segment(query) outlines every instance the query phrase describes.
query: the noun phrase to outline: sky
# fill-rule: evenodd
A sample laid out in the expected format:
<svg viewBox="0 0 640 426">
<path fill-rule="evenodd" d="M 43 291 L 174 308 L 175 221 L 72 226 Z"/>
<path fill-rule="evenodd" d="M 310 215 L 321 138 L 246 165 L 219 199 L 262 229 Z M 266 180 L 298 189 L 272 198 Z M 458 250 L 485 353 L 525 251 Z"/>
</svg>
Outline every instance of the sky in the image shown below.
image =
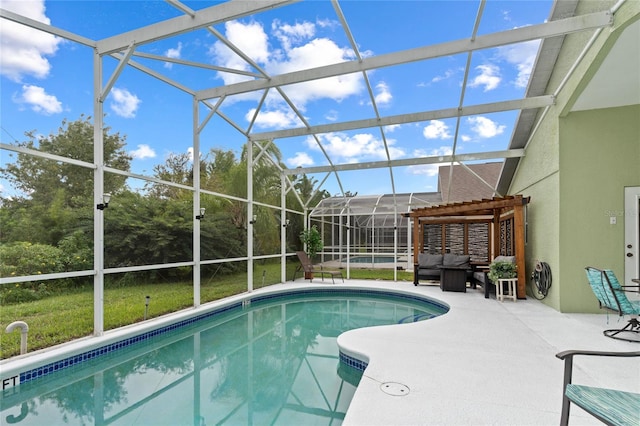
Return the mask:
<svg viewBox="0 0 640 426">
<path fill-rule="evenodd" d="M 479 5 L 479 1 L 453 0 L 343 1 L 339 3 L 357 47 L 356 53 L 330 1 L 308 0 L 214 26 L 214 32 L 204 29 L 138 46 L 133 60 L 193 90 L 205 90 L 252 79 L 259 70 L 275 75 L 451 41 L 470 38 Z M 213 148 L 231 150 L 239 154 L 247 138 L 233 126 L 256 133 L 304 126 L 287 101 L 292 102 L 308 124 L 314 126 L 376 117 L 376 109 L 382 117 L 459 107 L 467 57 L 466 53 L 378 69 L 367 73 L 371 94 L 361 73 L 283 86 L 284 97 L 273 89 L 263 99 L 263 91 L 228 96 L 219 108 L 233 125 L 216 115 L 205 125 L 200 138 L 203 153 Z M 58 131 L 63 121 L 93 115 L 93 53 L 91 48 L 4 20 L 0 26 L 1 142 L 9 144 L 25 140 L 25 131 L 47 136 Z M 452 154 L 474 153 L 507 149 L 517 115 L 516 111 L 455 118 L 392 126 L 326 133 L 313 137 L 284 138 L 275 141 L 288 168 L 360 163 Z M 169 155 L 192 152 L 192 96 L 132 67 L 125 67 L 104 102 L 105 126 L 126 137 L 126 149 L 133 158 L 132 173 L 152 175 L 154 166 L 163 163 Z M 0 1 L 0 7 L 95 41 L 185 14 L 165 1 Z M 472 54 L 462 105 L 473 105 L 522 98 L 540 42 L 531 42 L 477 51 Z M 333 195 L 346 191 L 363 195 L 372 194 L 437 191 L 437 164 L 386 169 L 363 170 L 341 173 L 339 182 L 334 175 L 316 174 L 311 176 Z M 480 35 L 542 23 L 550 15 L 551 1 L 487 1 L 478 31 Z M 104 88 L 117 66 L 116 60 L 105 56 L 102 67 Z M 161 59 L 196 62 L 240 71 L 233 72 L 189 66 Z M 184 1 L 193 11 L 220 3 L 207 1 Z M 251 64 L 232 51 L 216 34 L 220 35 L 250 57 Z M 209 108 L 200 104 L 201 124 Z M 3 149 L 1 162 L 12 161 Z M 8 192 L 7 183 L 0 183 L 0 191 Z M 154 60 L 139 54 L 153 55 Z"/>
</svg>

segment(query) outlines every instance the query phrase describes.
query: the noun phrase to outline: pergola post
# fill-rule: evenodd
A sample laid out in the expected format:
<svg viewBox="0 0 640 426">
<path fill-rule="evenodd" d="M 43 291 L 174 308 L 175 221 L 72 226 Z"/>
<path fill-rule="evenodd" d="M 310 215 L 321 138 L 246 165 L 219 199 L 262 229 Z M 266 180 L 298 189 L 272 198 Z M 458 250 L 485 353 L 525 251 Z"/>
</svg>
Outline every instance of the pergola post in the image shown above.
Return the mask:
<svg viewBox="0 0 640 426">
<path fill-rule="evenodd" d="M 414 285 L 418 285 L 418 271 L 419 251 L 422 244 L 422 238 L 419 238 L 419 232 L 421 227 L 419 217 L 413 217 L 413 239 L 414 243 L 413 248 L 414 275 Z"/>
<path fill-rule="evenodd" d="M 524 217 L 524 204 L 514 206 L 514 236 L 515 252 L 518 276 L 517 289 L 517 297 L 520 299 L 526 299 L 526 284 L 525 261 L 525 240 Z"/>
<path fill-rule="evenodd" d="M 497 256 L 502 255 L 501 250 L 500 227 L 500 209 L 495 209 L 493 213 L 492 230 L 492 248 L 494 252 L 490 253 L 489 259 L 491 260 Z"/>
</svg>

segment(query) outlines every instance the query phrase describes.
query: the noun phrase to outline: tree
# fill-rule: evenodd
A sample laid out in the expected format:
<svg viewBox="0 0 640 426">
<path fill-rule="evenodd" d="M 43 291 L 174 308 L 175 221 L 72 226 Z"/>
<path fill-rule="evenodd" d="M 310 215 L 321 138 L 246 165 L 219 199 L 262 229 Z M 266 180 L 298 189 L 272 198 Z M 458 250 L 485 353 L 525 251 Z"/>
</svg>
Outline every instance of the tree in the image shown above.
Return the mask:
<svg viewBox="0 0 640 426">
<path fill-rule="evenodd" d="M 0 168 L 0 176 L 8 181 L 27 198 L 32 199 L 35 205 L 50 205 L 54 198 L 62 195 L 62 203 L 64 207 L 78 208 L 93 204 L 93 170 L 68 163 L 59 162 L 40 157 L 18 152 L 16 162 L 8 163 L 5 168 Z M 77 121 L 69 122 L 64 119 L 58 133 L 45 137 L 38 137 L 35 130 L 24 134 L 30 139 L 16 144 L 20 147 L 36 150 L 93 164 L 94 146 L 93 135 L 94 129 L 89 117 L 81 116 Z M 106 127 L 103 131 L 104 147 L 104 165 L 126 171 L 130 169 L 131 158 L 124 150 L 126 138 L 117 134 L 109 134 L 110 129 Z M 119 175 L 105 174 L 105 192 L 116 192 L 124 187 L 126 178 Z"/>
<path fill-rule="evenodd" d="M 6 163 L 6 167 L 0 168 L 0 177 L 9 182 L 19 194 L 1 199 L 2 206 L 0 242 L 19 241 L 48 244 L 54 246 L 67 236 L 79 230 L 88 230 L 92 228 L 93 206 L 93 170 L 69 163 L 60 162 L 24 153 L 18 153 L 15 161 Z M 93 163 L 93 125 L 88 117 L 81 116 L 78 120 L 70 122 L 64 119 L 57 133 L 44 137 L 36 137 L 36 130 L 26 133 L 28 141 L 18 142 L 16 146 L 40 151 L 71 159 Z M 104 128 L 104 164 L 122 170 L 129 170 L 131 158 L 124 150 L 125 138 L 116 133 L 111 135 L 109 128 Z M 118 192 L 124 188 L 126 177 L 114 174 L 105 174 L 105 192 Z M 87 238 L 92 238 L 90 231 Z"/>
<path fill-rule="evenodd" d="M 153 167 L 155 177 L 164 181 L 190 186 L 193 184 L 193 166 L 189 153 L 183 153 L 179 154 L 171 153 L 166 159 L 164 164 L 158 164 Z M 151 196 L 162 198 L 176 198 L 177 194 L 181 189 L 171 186 L 154 182 L 149 182 L 145 184 L 145 188 Z"/>
</svg>

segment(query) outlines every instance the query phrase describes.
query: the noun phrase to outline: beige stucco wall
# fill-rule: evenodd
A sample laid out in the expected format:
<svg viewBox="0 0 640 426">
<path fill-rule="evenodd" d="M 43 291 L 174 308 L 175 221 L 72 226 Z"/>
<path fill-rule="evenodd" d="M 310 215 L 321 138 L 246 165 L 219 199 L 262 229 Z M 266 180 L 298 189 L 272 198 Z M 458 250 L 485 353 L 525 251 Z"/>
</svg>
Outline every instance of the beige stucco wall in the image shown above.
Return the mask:
<svg viewBox="0 0 640 426">
<path fill-rule="evenodd" d="M 575 33 L 566 37 L 546 93 L 557 95 L 556 104 L 540 115 L 542 120 L 526 149 L 526 155 L 521 160 L 508 193 L 532 196 L 527 215 L 527 272 L 532 271 L 536 259 L 549 263 L 553 276 L 553 285 L 544 303 L 564 312 L 598 312 L 598 304 L 588 288 L 583 268 L 588 265 L 612 268 L 623 276 L 624 236 L 623 218 L 619 217 L 617 226 L 609 225 L 609 211 L 622 211 L 624 204 L 624 186 L 640 185 L 640 106 L 632 106 L 570 113 L 572 104 L 593 75 L 622 29 L 630 22 L 637 20 L 640 12 L 640 2 L 628 2 L 617 12 L 614 27 L 603 30 L 569 79 L 565 81 L 567 72 L 576 62 L 592 32 Z M 597 10 L 603 10 L 603 5 L 610 7 L 614 3 L 582 1 L 576 14 L 591 13 L 597 3 Z M 562 90 L 556 90 L 564 80 Z"/>
</svg>

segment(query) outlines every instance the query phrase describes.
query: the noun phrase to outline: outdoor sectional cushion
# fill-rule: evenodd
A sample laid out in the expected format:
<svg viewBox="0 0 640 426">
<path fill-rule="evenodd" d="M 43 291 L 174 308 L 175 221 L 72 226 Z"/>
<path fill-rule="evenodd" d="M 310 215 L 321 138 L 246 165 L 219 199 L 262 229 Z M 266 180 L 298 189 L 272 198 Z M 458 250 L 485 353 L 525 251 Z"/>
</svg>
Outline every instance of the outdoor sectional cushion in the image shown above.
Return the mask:
<svg viewBox="0 0 640 426">
<path fill-rule="evenodd" d="M 438 269 L 443 263 L 443 255 L 439 254 L 433 254 L 419 253 L 419 267 L 426 269 Z"/>
<path fill-rule="evenodd" d="M 446 269 L 446 267 L 461 268 L 470 269 L 470 255 L 465 255 L 445 254 L 443 258 L 443 265 Z"/>
<path fill-rule="evenodd" d="M 498 256 L 493 259 L 493 262 L 506 262 L 515 263 L 515 256 Z"/>
<path fill-rule="evenodd" d="M 426 280 L 439 280 L 442 267 L 462 268 L 467 269 L 467 276 L 470 280 L 472 276 L 472 270 L 470 264 L 470 255 L 457 255 L 448 253 L 443 255 L 439 254 L 432 254 L 420 253 L 418 260 L 418 278 Z"/>
</svg>

